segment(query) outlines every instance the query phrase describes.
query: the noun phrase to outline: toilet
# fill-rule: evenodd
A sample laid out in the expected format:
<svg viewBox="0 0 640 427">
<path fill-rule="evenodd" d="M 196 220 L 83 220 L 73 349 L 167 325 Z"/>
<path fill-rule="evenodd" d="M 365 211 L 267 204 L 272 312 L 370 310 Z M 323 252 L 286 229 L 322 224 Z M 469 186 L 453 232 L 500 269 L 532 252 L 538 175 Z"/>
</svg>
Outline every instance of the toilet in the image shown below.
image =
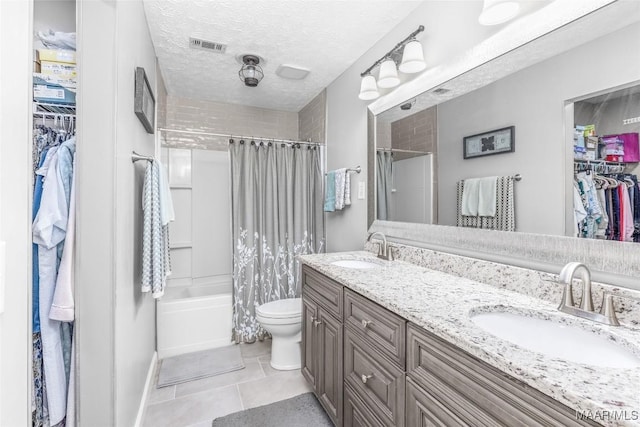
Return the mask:
<svg viewBox="0 0 640 427">
<path fill-rule="evenodd" d="M 272 345 L 270 365 L 277 370 L 289 370 L 300 369 L 301 365 L 301 350 L 300 348 L 301 334 L 302 303 L 301 298 L 288 298 L 267 303 L 260 306 L 256 309 L 256 317 L 264 329 L 272 335 Z"/>
</svg>

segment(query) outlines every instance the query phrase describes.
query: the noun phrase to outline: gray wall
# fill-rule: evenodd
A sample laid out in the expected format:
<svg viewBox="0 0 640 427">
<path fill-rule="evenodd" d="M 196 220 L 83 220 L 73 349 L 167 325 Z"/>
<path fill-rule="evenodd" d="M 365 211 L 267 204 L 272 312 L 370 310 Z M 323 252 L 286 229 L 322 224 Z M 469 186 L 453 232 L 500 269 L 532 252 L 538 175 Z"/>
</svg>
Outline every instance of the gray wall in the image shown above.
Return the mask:
<svg viewBox="0 0 640 427">
<path fill-rule="evenodd" d="M 640 79 L 640 51 L 637 45 L 640 35 L 640 24 L 635 24 L 516 73 L 488 86 L 438 106 L 439 146 L 438 164 L 439 178 L 438 192 L 440 225 L 456 225 L 456 199 L 455 183 L 464 178 L 521 173 L 524 179 L 516 184 L 516 219 L 517 231 L 561 235 L 565 234 L 565 166 L 570 160 L 565 157 L 569 143 L 566 139 L 564 125 L 564 101 Z M 465 160 L 462 156 L 462 137 L 515 125 L 515 152 Z M 584 58 L 592 58 L 586 66 Z"/>
<path fill-rule="evenodd" d="M 326 143 L 326 90 L 324 90 L 319 94 L 298 112 L 298 140 L 307 141 Z"/>
<path fill-rule="evenodd" d="M 79 88 L 79 116 L 77 168 L 78 194 L 78 220 L 77 233 L 78 255 L 76 270 L 79 424 L 103 426 L 134 424 L 155 348 L 155 302 L 149 295 L 140 293 L 141 190 L 144 164 L 131 164 L 131 150 L 152 156 L 155 151 L 155 136 L 146 133 L 132 110 L 134 99 L 134 71 L 136 66 L 144 67 L 152 88 L 156 85 L 155 57 L 141 0 L 121 2 L 80 2 L 79 7 L 80 61 Z"/>
</svg>

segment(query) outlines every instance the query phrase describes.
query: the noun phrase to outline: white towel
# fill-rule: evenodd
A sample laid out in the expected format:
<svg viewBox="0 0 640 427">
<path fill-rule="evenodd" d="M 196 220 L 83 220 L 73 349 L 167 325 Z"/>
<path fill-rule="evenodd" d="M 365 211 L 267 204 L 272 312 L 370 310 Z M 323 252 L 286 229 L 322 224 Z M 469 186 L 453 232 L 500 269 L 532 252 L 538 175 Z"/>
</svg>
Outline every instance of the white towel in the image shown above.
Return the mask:
<svg viewBox="0 0 640 427">
<path fill-rule="evenodd" d="M 55 289 L 51 308 L 49 314 L 50 319 L 66 322 L 72 322 L 74 319 L 74 297 L 73 293 L 74 285 L 74 269 L 75 247 L 75 223 L 76 213 L 75 186 L 76 176 L 75 159 L 70 190 L 70 203 L 68 215 L 67 231 L 57 277 Z"/>
<path fill-rule="evenodd" d="M 345 184 L 346 168 L 343 168 L 335 170 L 335 210 L 342 210 L 345 205 Z"/>
<path fill-rule="evenodd" d="M 465 179 L 464 184 L 462 196 L 461 209 L 461 214 L 464 216 L 478 216 L 479 192 L 480 178 L 472 178 L 470 179 Z"/>
<path fill-rule="evenodd" d="M 477 211 L 479 216 L 488 217 L 493 217 L 496 215 L 497 189 L 497 176 L 480 178 L 478 188 L 479 188 L 478 207 Z"/>
<path fill-rule="evenodd" d="M 350 191 L 351 193 L 350 186 L 351 186 L 350 181 L 350 174 L 347 172 L 345 175 L 345 183 L 344 202 L 345 206 L 347 206 L 351 205 L 351 196 Z"/>
</svg>

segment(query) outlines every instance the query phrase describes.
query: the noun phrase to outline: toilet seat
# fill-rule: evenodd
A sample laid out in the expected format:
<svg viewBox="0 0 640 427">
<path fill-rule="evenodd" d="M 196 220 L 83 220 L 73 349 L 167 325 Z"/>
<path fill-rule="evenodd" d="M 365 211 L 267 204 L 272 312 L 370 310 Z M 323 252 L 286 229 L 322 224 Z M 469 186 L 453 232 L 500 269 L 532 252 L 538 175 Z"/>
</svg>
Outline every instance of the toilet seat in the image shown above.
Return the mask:
<svg viewBox="0 0 640 427">
<path fill-rule="evenodd" d="M 256 314 L 264 318 L 273 319 L 291 319 L 300 318 L 302 314 L 302 302 L 301 298 L 288 298 L 267 303 L 260 306 L 256 309 Z"/>
</svg>

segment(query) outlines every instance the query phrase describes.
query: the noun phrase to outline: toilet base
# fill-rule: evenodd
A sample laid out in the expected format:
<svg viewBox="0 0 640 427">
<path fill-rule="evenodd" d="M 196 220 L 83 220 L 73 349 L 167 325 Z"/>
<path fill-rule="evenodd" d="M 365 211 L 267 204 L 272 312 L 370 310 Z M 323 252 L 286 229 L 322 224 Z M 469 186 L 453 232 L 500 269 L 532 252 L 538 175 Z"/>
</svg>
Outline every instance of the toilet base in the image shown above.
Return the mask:
<svg viewBox="0 0 640 427">
<path fill-rule="evenodd" d="M 294 337 L 272 337 L 271 359 L 270 364 L 273 369 L 280 370 L 295 370 L 301 368 L 301 338 L 299 333 Z"/>
</svg>

